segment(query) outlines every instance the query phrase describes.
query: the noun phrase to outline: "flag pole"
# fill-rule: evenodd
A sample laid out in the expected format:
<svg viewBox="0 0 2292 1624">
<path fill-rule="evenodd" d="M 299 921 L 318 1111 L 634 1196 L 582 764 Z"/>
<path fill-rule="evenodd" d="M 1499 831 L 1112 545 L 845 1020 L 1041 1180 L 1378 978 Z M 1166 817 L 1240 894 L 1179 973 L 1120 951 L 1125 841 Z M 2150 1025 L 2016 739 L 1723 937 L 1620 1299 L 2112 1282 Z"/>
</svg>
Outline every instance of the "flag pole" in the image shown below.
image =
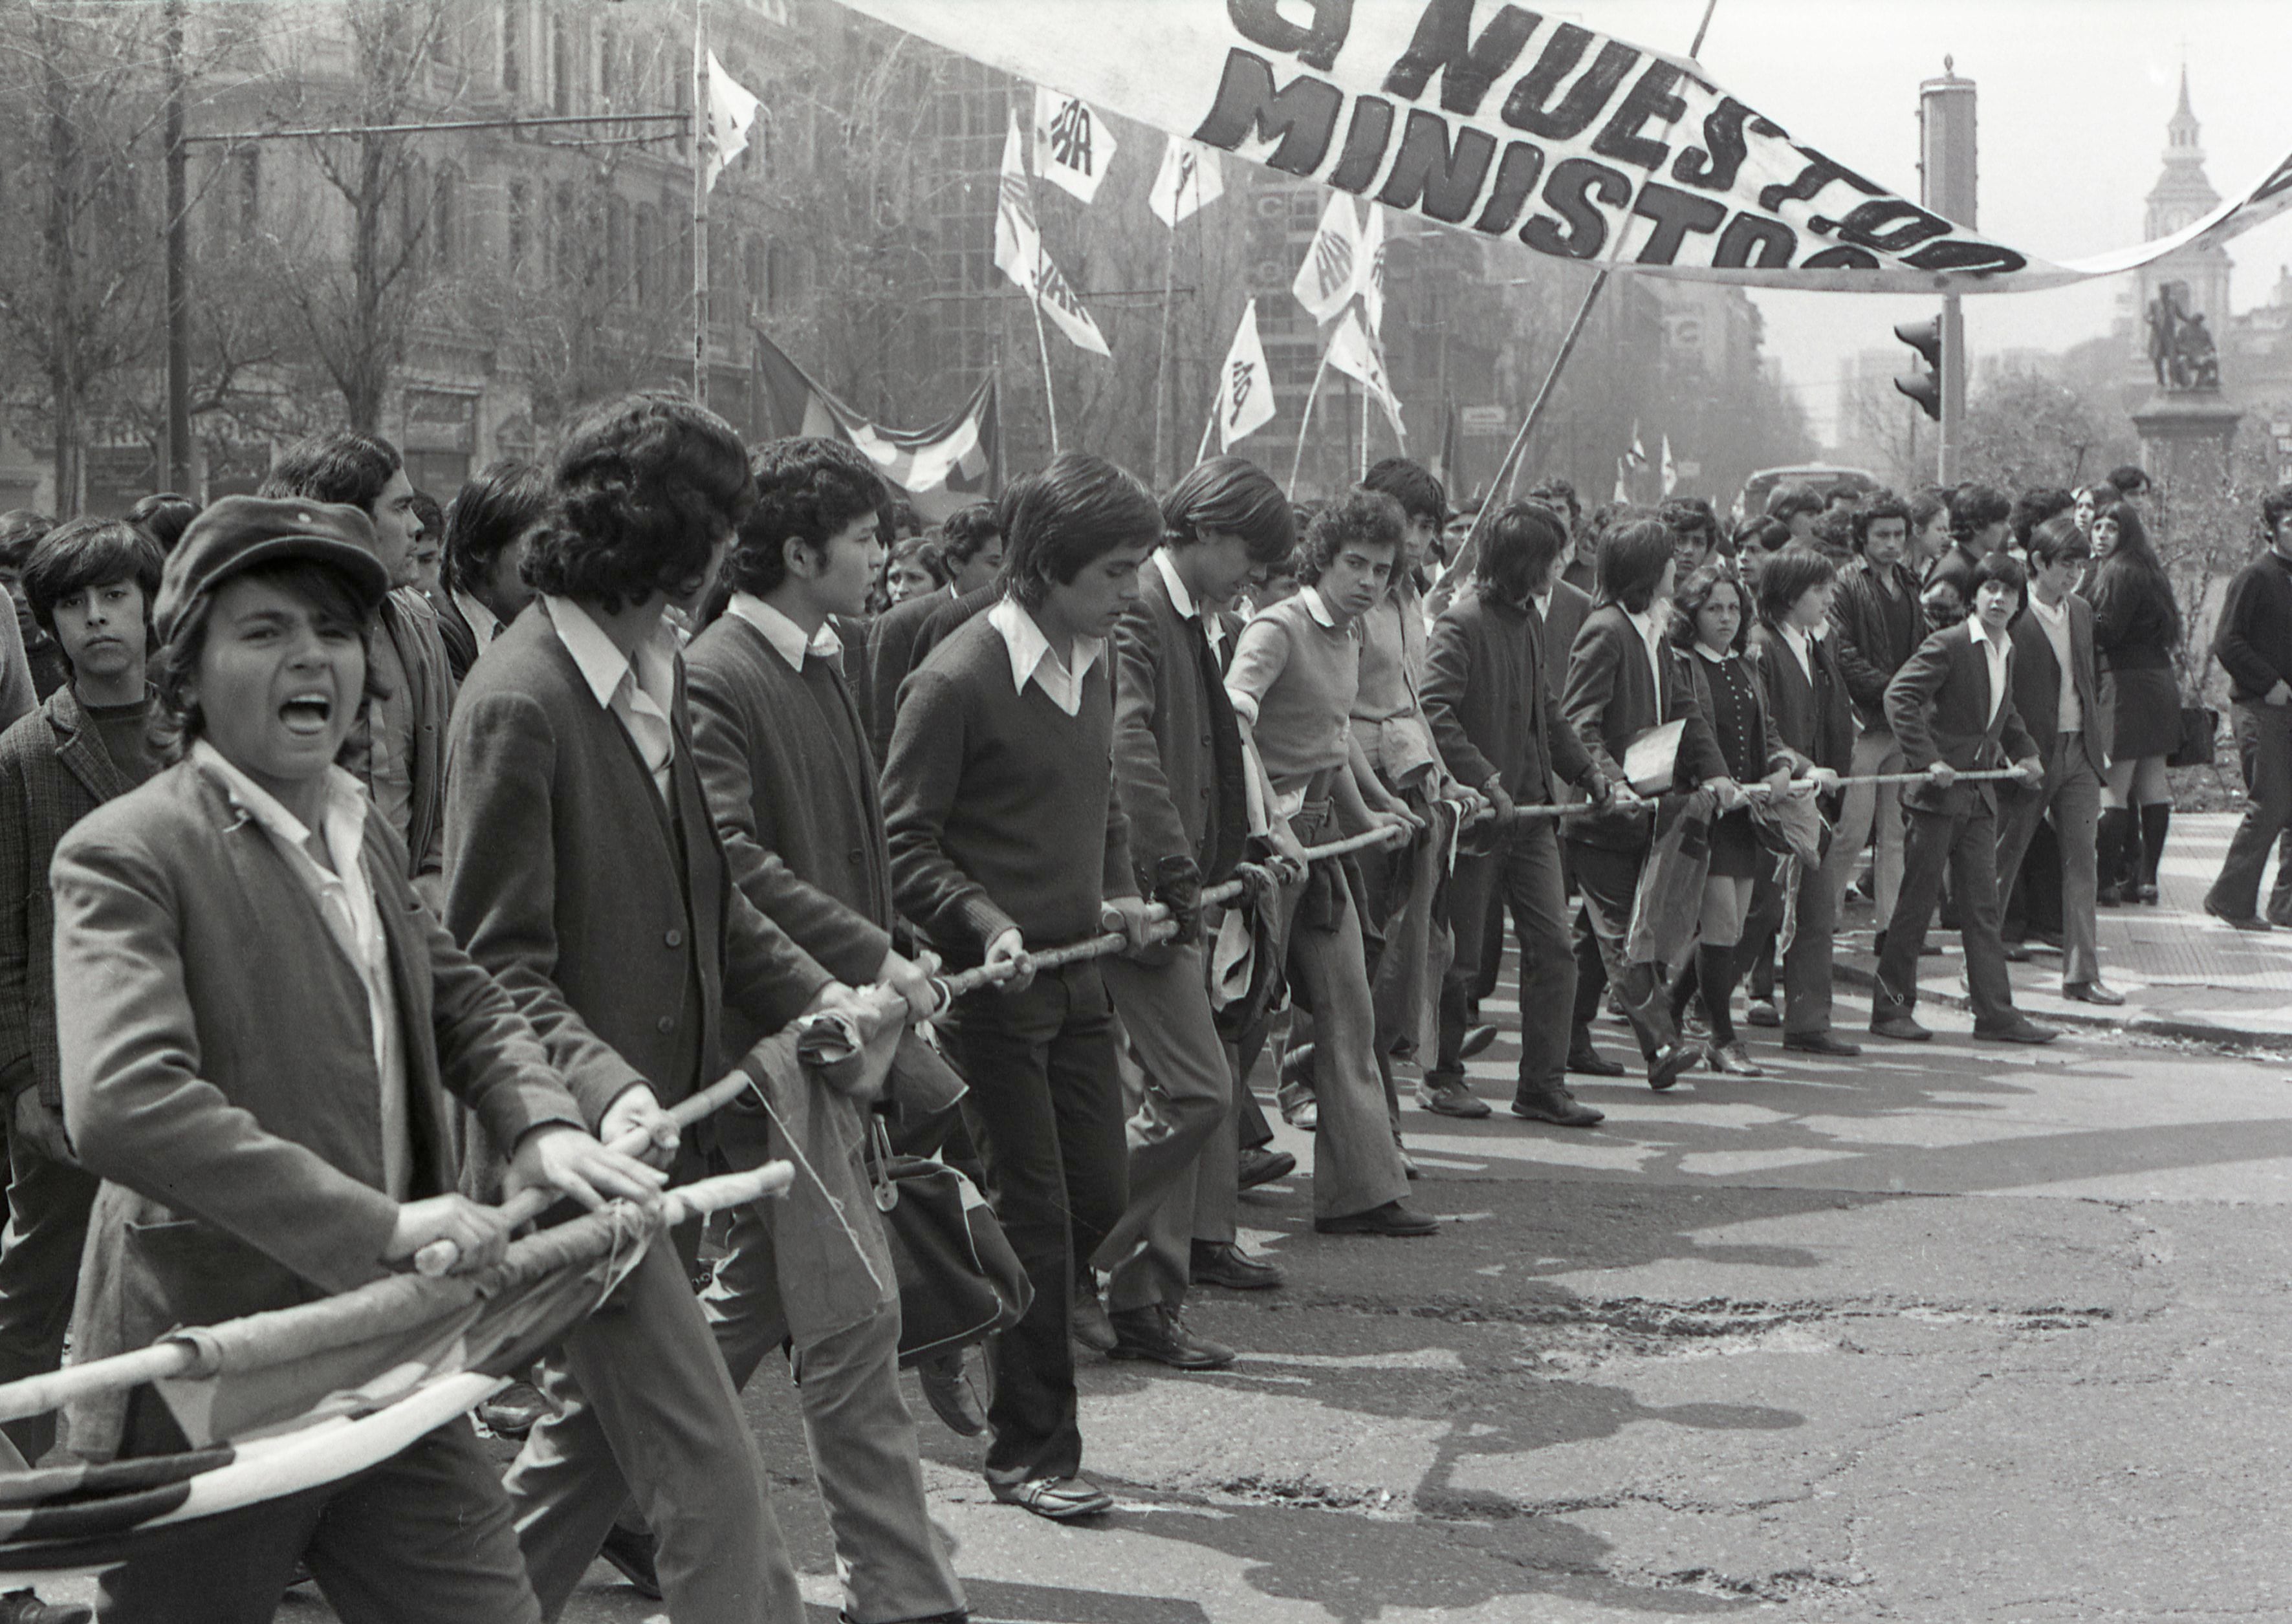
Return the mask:
<svg viewBox="0 0 2292 1624">
<path fill-rule="evenodd" d="M 1166 398 L 1169 392 L 1168 361 L 1174 307 L 1175 245 L 1178 228 L 1174 222 L 1169 231 L 1166 250 L 1165 276 L 1155 383 L 1151 471 L 1153 481 L 1158 487 L 1164 481 L 1163 469 L 1166 441 Z M 1174 210 L 1182 199 L 1182 196 L 1174 201 Z"/>
<path fill-rule="evenodd" d="M 1326 347 L 1311 382 L 1304 406 L 1291 471 L 1287 484 L 1287 492 L 1291 499 L 1295 500 L 1312 408 L 1329 365 L 1328 354 Z"/>
<path fill-rule="evenodd" d="M 708 301 L 708 163 L 713 149 L 713 121 L 709 114 L 704 0 L 694 0 L 693 104 L 694 162 L 693 221 L 693 292 L 692 390 L 695 400 L 704 406 L 707 399 L 706 350 Z"/>
<path fill-rule="evenodd" d="M 1360 403 L 1361 431 L 1360 462 L 1357 478 L 1366 480 L 1370 461 L 1369 438 L 1371 433 L 1370 414 L 1372 391 L 1364 386 Z"/>
<path fill-rule="evenodd" d="M 1037 243 L 1038 253 L 1030 289 L 1030 308 L 1037 339 L 1045 398 L 1045 408 L 1051 454 L 1054 458 L 1061 453 L 1051 366 L 1041 307 L 1043 275 L 1043 255 L 1038 237 Z"/>
<path fill-rule="evenodd" d="M 1212 406 L 1206 419 L 1205 427 L 1198 449 L 1196 461 L 1197 464 L 1207 459 L 1213 432 L 1216 425 L 1221 397 L 1225 382 L 1221 374 L 1218 389 L 1214 391 Z"/>
</svg>

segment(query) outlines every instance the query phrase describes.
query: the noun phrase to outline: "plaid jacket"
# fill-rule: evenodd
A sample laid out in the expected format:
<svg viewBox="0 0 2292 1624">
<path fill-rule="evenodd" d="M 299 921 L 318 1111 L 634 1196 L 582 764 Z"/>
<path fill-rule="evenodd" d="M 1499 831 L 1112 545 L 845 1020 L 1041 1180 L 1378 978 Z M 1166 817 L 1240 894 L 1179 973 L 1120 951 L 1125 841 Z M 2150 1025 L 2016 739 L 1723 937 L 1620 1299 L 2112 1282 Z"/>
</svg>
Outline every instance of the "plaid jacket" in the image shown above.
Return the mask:
<svg viewBox="0 0 2292 1624">
<path fill-rule="evenodd" d="M 52 955 L 53 910 L 49 881 L 50 861 L 65 832 L 96 808 L 134 787 L 135 781 L 115 764 L 68 683 L 0 735 L 0 1089 L 11 1103 L 26 1087 L 36 1087 L 43 1102 L 61 1113 L 62 1101 L 57 1048 Z"/>
</svg>

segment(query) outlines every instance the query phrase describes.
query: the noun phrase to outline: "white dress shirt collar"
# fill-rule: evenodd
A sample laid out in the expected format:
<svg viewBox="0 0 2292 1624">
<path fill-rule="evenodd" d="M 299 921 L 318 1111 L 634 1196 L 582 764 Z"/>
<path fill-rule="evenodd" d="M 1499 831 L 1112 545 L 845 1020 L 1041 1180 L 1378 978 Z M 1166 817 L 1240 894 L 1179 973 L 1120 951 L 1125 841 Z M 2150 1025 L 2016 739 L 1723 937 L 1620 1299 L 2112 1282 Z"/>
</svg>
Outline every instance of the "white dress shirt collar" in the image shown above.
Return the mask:
<svg viewBox="0 0 2292 1624">
<path fill-rule="evenodd" d="M 1995 720 L 2005 696 L 2010 638 L 2004 634 L 1992 638 L 1979 614 L 1968 615 L 1967 623 L 1973 641 L 1980 647 L 1987 662 L 1990 688 L 1987 720 Z"/>
<path fill-rule="evenodd" d="M 1794 656 L 1809 681 L 1812 681 L 1812 650 L 1814 638 L 1807 630 L 1787 622 L 1779 626 L 1784 643 Z"/>
<path fill-rule="evenodd" d="M 1078 715 L 1085 677 L 1104 649 L 1103 639 L 1080 636 L 1073 640 L 1073 669 L 1061 663 L 1030 614 L 1015 599 L 1005 597 L 988 611 L 988 620 L 1004 638 L 1010 657 L 1014 689 L 1022 692 L 1031 678 L 1068 716 Z"/>
<path fill-rule="evenodd" d="M 1338 628 L 1338 623 L 1328 608 L 1317 585 L 1306 585 L 1301 589 L 1301 595 L 1304 600 L 1307 611 L 1315 621 L 1325 628 L 1335 630 Z"/>
<path fill-rule="evenodd" d="M 1636 614 L 1623 608 L 1626 617 L 1638 633 L 1645 646 L 1652 678 L 1657 722 L 1666 720 L 1662 659 L 1663 629 L 1657 616 L 1655 605 L 1651 602 L 1647 610 Z"/>
<path fill-rule="evenodd" d="M 1161 574 L 1174 608 L 1182 619 L 1195 619 L 1201 624 L 1207 642 L 1214 652 L 1222 648 L 1225 634 L 1224 625 L 1215 612 L 1205 613 L 1196 602 L 1177 573 L 1168 547 L 1157 548 L 1152 557 Z"/>
<path fill-rule="evenodd" d="M 449 598 L 473 635 L 477 651 L 481 655 L 504 627 L 495 612 L 459 587 L 450 590 Z"/>
<path fill-rule="evenodd" d="M 585 607 L 571 599 L 551 596 L 544 599 L 557 634 L 600 705 L 621 720 L 644 760 L 658 791 L 666 799 L 674 746 L 672 717 L 675 689 L 676 636 L 665 620 L 635 648 L 634 659 L 623 653 Z"/>
<path fill-rule="evenodd" d="M 807 655 L 814 655 L 838 664 L 844 648 L 831 622 L 824 620 L 816 632 L 808 639 L 798 625 L 782 611 L 759 597 L 743 591 L 733 593 L 727 609 L 754 627 L 791 669 L 801 674 Z"/>
</svg>

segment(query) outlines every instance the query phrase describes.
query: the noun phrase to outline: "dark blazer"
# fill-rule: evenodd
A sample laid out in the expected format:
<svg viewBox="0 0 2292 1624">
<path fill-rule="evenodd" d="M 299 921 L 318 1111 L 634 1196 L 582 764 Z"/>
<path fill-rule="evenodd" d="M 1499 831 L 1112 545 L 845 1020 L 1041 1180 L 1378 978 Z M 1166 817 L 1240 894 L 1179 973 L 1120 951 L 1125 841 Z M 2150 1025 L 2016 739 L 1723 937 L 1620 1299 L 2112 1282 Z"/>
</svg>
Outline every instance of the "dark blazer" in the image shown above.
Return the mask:
<svg viewBox="0 0 2292 1624">
<path fill-rule="evenodd" d="M 998 579 L 950 600 L 934 599 L 935 607 L 917 632 L 912 649 L 910 670 L 922 664 L 933 649 L 972 619 L 991 608 L 1004 594 L 1003 583 Z"/>
<path fill-rule="evenodd" d="M 1587 593 L 1564 580 L 1555 580 L 1540 632 L 1548 690 L 1555 699 L 1564 691 L 1575 639 L 1594 604 Z"/>
<path fill-rule="evenodd" d="M 1770 722 L 1765 697 L 1764 678 L 1759 669 L 1759 655 L 1747 652 L 1742 657 L 1745 672 L 1749 679 L 1751 711 L 1747 755 L 1752 764 L 1739 777 L 1745 783 L 1786 767 L 1796 770 L 1797 761 Z M 1719 736 L 1715 709 L 1712 702 L 1711 663 L 1690 648 L 1683 653 L 1692 679 L 1698 707 L 1712 728 L 1715 742 Z M 1723 744 L 1720 748 L 1723 760 L 1725 754 Z"/>
<path fill-rule="evenodd" d="M 1597 605 L 1578 631 L 1561 708 L 1597 768 L 1613 784 L 1627 781 L 1621 764 L 1630 741 L 1660 721 L 1682 720 L 1685 724 L 1679 757 L 1678 783 L 1686 787 L 1727 775 L 1726 764 L 1696 701 L 1694 679 L 1681 652 L 1666 641 L 1658 647 L 1664 686 L 1661 712 L 1644 643 L 1619 604 Z M 1652 809 L 1608 811 L 1570 821 L 1567 838 L 1587 844 L 1632 851 L 1644 848 L 1652 834 Z"/>
<path fill-rule="evenodd" d="M 1118 794 L 1129 824 L 1129 848 L 1141 896 L 1151 896 L 1160 859 L 1176 855 L 1194 857 L 1205 884 L 1224 880 L 1240 859 L 1247 835 L 1246 767 L 1238 724 L 1201 629 L 1177 613 L 1160 568 L 1150 562 L 1139 572 L 1140 598 L 1124 612 L 1114 631 L 1114 771 Z"/>
<path fill-rule="evenodd" d="M 2025 607 L 2011 629 L 2014 651 L 2013 676 L 2015 709 L 2027 730 L 2048 755 L 2059 729 L 2062 674 L 2051 642 L 2032 607 Z M 2083 598 L 2072 592 L 2067 599 L 2073 670 L 2070 676 L 2082 714 L 2082 741 L 2085 754 L 2097 776 L 2106 769 L 2109 744 L 2113 736 L 2110 719 L 2100 695 L 2095 655 L 2094 611 Z"/>
<path fill-rule="evenodd" d="M 856 704 L 830 663 L 807 656 L 804 674 L 795 672 L 754 625 L 728 609 L 687 647 L 686 663 L 697 760 L 736 884 L 760 910 L 839 980 L 856 986 L 873 980 L 891 946 L 892 893 L 874 771 Z M 858 827 L 840 811 L 855 805 L 864 813 Z"/>
<path fill-rule="evenodd" d="M 2009 634 L 2006 692 L 1993 717 L 1987 655 L 1973 647 L 1970 620 L 1930 635 L 1892 680 L 1886 694 L 1886 714 L 1911 771 L 1922 771 L 1939 759 L 1963 771 L 1997 768 L 2038 756 L 2039 752 L 2018 715 L 2013 691 L 2014 658 Z M 1925 783 L 1906 787 L 1905 803 L 1922 811 L 1955 815 L 1971 810 L 1976 792 L 1995 810 L 1994 781 L 1956 784 L 1945 790 Z"/>
<path fill-rule="evenodd" d="M 918 659 L 913 646 L 924 621 L 940 607 L 951 600 L 946 591 L 941 590 L 908 599 L 883 611 L 868 626 L 864 655 L 871 702 L 868 712 L 869 741 L 878 769 L 888 755 L 900 687 Z"/>
<path fill-rule="evenodd" d="M 448 814 L 447 923 L 476 960 L 499 978 L 539 1033 L 593 1126 L 627 1088 L 646 1081 L 665 1107 L 714 1081 L 722 1063 L 723 1003 L 732 1000 L 760 1031 L 777 1030 L 803 1011 L 831 977 L 740 894 L 711 816 L 696 757 L 680 660 L 670 795 L 664 801 L 621 721 L 599 703 L 557 633 L 546 599 L 537 599 L 475 665 L 454 713 Z"/>
<path fill-rule="evenodd" d="M 1477 590 L 1460 596 L 1440 615 L 1430 632 L 1422 700 L 1427 721 L 1449 773 L 1465 785 L 1481 790 L 1494 777 L 1517 804 L 1547 804 L 1558 800 L 1558 784 L 1580 784 L 1593 776 L 1593 760 L 1560 707 L 1557 687 L 1549 679 L 1544 631 L 1531 606 L 1507 604 Z"/>
<path fill-rule="evenodd" d="M 411 796 L 406 844 L 413 864 L 408 872 L 416 879 L 439 875 L 443 870 L 446 750 L 456 687 L 434 607 L 413 589 L 399 589 L 384 598 L 379 615 L 379 634 L 389 638 L 408 683 L 415 728 L 412 743 Z"/>
<path fill-rule="evenodd" d="M 0 736 L 0 1092 L 10 1100 L 28 1086 L 54 1111 L 63 1106 L 54 1021 L 53 903 L 49 880 L 51 860 L 65 832 L 98 807 L 133 789 L 136 782 L 114 762 L 69 684 Z"/>
<path fill-rule="evenodd" d="M 436 624 L 445 652 L 448 667 L 456 685 L 464 680 L 480 653 L 474 631 L 448 591 L 441 589 L 437 597 L 429 600 L 435 612 Z"/>
<path fill-rule="evenodd" d="M 1763 621 L 1754 625 L 1749 635 L 1773 739 L 1792 755 L 1795 776 L 1803 776 L 1807 767 L 1822 767 L 1844 774 L 1851 770 L 1855 720 L 1832 637 L 1825 637 L 1811 642 L 1812 680 L 1778 629 Z"/>
<path fill-rule="evenodd" d="M 204 769 L 184 762 L 92 812 L 62 838 L 54 863 L 59 1039 L 67 1124 L 83 1165 L 107 1180 L 94 1208 L 73 1334 L 80 1360 L 143 1346 L 175 1323 L 200 1323 L 306 1300 L 376 1279 L 399 1205 L 384 1190 L 379 1099 L 363 987 L 286 857 Z M 507 994 L 453 942 L 406 880 L 405 849 L 377 812 L 368 815 L 364 856 L 383 929 L 407 1070 L 411 1200 L 453 1191 L 456 1174 L 441 1087 L 462 1098 L 504 1147 L 543 1122 L 578 1123 L 581 1114 Z M 108 1407 L 109 1436 L 90 1436 L 75 1413 L 74 1451 L 101 1459 L 116 1447 L 122 1407 Z"/>
</svg>

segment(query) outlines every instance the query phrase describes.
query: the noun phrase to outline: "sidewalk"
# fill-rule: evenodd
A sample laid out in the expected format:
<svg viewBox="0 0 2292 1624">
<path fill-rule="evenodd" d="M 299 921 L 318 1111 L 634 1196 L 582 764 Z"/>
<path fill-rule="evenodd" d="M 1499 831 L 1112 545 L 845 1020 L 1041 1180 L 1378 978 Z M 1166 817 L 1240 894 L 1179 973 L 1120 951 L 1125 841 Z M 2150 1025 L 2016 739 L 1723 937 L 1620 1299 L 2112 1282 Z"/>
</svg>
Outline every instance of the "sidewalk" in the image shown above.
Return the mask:
<svg viewBox="0 0 2292 1624">
<path fill-rule="evenodd" d="M 2100 910 L 2098 929 L 2103 979 L 2128 999 L 2122 1008 L 2104 1009 L 2060 997 L 2060 955 L 2041 946 L 2034 961 L 2011 965 L 2016 1005 L 2037 1018 L 2054 1024 L 2106 1027 L 2203 1041 L 2292 1044 L 2292 930 L 2248 934 L 2234 930 L 2202 912 L 2201 901 L 2217 871 L 2238 818 L 2237 813 L 2175 815 L 2159 875 L 2160 904 Z M 1874 919 L 1868 907 L 1851 904 L 1840 926 L 1836 973 L 1844 984 L 1868 989 L 1875 980 Z M 1921 961 L 1920 996 L 1957 1009 L 1969 1008 L 1957 936 L 1930 929 L 1929 941 L 1944 948 L 1944 956 Z"/>
</svg>

